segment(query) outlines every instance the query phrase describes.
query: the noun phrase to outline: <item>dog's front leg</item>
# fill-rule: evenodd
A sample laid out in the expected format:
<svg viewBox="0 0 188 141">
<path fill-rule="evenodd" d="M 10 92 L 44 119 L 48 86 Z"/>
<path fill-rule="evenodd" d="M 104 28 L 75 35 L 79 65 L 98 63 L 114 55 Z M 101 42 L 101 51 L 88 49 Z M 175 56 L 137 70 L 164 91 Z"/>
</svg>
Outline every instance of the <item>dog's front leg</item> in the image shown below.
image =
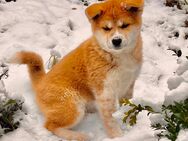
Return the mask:
<svg viewBox="0 0 188 141">
<path fill-rule="evenodd" d="M 135 82 L 133 82 L 131 86 L 129 88 L 125 96 L 125 97 L 122 98 L 131 99 L 133 96 L 133 94 Z"/>
<path fill-rule="evenodd" d="M 96 100 L 100 116 L 103 121 L 104 126 L 107 133 L 110 138 L 112 138 L 122 136 L 123 133 L 121 129 L 119 124 L 117 122 L 112 116 L 112 115 L 116 110 L 117 104 L 117 100 L 115 95 L 108 93 L 103 93 L 100 95 L 96 96 Z"/>
</svg>

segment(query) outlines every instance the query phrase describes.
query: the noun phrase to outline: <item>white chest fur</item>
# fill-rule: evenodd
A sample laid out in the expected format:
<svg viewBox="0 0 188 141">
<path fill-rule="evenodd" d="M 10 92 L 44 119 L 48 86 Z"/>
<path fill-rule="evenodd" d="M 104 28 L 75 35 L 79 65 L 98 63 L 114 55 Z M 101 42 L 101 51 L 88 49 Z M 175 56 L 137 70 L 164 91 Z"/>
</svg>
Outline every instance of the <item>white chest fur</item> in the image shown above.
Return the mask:
<svg viewBox="0 0 188 141">
<path fill-rule="evenodd" d="M 105 91 L 111 95 L 115 95 L 119 98 L 118 99 L 125 97 L 126 94 L 129 88 L 135 80 L 138 75 L 140 68 L 140 64 L 136 63 L 136 61 L 133 57 L 129 56 L 123 56 L 117 60 L 118 64 L 118 66 L 108 72 L 107 77 L 105 81 Z"/>
</svg>

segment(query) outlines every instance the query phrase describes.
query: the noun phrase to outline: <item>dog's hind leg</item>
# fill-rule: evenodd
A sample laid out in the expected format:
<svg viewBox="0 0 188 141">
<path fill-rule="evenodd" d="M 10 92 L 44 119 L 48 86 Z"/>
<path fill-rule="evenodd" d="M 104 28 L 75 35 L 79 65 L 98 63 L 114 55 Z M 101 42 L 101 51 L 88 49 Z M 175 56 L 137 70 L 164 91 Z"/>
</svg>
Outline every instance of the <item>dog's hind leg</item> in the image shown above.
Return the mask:
<svg viewBox="0 0 188 141">
<path fill-rule="evenodd" d="M 90 137 L 86 134 L 79 132 L 74 131 L 69 129 L 61 128 L 56 128 L 52 130 L 53 133 L 59 137 L 69 140 L 85 141 L 89 141 Z"/>
<path fill-rule="evenodd" d="M 75 127 L 84 117 L 85 113 L 85 105 L 83 100 L 81 99 L 77 99 L 75 102 L 75 99 L 67 99 L 61 103 L 63 103 L 60 107 L 58 103 L 57 107 L 54 103 L 53 108 L 54 109 L 50 109 L 47 114 L 47 120 L 45 124 L 45 127 L 50 131 L 59 137 L 69 140 L 88 141 L 90 137 L 87 135 L 83 133 L 71 130 L 71 128 Z M 79 101 L 81 102 L 78 102 Z"/>
</svg>

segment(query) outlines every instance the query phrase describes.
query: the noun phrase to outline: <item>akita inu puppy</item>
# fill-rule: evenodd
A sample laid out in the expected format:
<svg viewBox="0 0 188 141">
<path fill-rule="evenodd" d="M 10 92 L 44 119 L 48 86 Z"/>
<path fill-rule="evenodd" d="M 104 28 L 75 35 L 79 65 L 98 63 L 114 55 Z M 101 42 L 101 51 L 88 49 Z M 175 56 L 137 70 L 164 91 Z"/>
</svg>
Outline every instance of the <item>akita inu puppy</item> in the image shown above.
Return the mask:
<svg viewBox="0 0 188 141">
<path fill-rule="evenodd" d="M 142 62 L 142 43 L 140 30 L 142 22 L 141 17 L 144 3 L 143 0 L 108 0 L 104 2 L 93 4 L 86 9 L 86 14 L 92 26 L 93 36 L 84 42 L 77 48 L 67 55 L 47 73 L 45 73 L 42 60 L 40 56 L 31 52 L 18 52 L 13 59 L 14 63 L 27 64 L 33 87 L 36 93 L 36 99 L 38 104 L 46 119 L 45 126 L 51 132 L 58 136 L 72 141 L 73 139 L 81 141 L 89 140 L 89 135 L 71 130 L 74 127 L 83 119 L 86 112 L 87 106 L 95 101 L 99 113 L 104 124 L 105 129 L 109 137 L 112 138 L 122 136 L 122 130 L 112 115 L 116 110 L 119 99 L 124 97 L 131 98 L 133 90 L 134 83 L 139 73 Z"/>
</svg>

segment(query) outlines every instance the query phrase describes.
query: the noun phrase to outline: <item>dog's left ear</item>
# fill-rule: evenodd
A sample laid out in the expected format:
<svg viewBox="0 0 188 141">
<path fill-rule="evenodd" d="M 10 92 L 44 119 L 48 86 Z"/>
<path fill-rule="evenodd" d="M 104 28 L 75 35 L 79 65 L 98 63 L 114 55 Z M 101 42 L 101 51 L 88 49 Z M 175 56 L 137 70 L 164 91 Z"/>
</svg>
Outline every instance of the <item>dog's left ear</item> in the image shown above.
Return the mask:
<svg viewBox="0 0 188 141">
<path fill-rule="evenodd" d="M 125 10 L 129 11 L 133 13 L 134 12 L 142 11 L 144 6 L 144 0 L 121 0 L 121 6 L 123 10 Z"/>
<path fill-rule="evenodd" d="M 103 12 L 103 8 L 102 3 L 98 3 L 94 4 L 88 7 L 85 11 L 86 14 L 89 20 L 95 20 L 99 18 L 102 14 Z"/>
</svg>

